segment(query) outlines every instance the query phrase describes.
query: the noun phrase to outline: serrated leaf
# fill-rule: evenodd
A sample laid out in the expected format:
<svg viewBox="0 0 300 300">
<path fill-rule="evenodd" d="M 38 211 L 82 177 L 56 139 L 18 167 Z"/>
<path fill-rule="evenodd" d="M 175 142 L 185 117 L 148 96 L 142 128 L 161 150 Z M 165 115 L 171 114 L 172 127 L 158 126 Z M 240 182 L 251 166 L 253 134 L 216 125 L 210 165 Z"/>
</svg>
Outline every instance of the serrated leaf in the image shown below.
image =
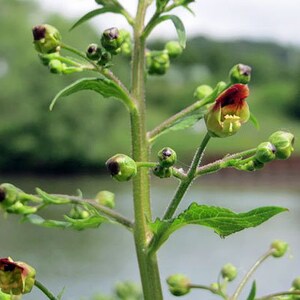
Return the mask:
<svg viewBox="0 0 300 300">
<path fill-rule="evenodd" d="M 189 128 L 193 126 L 200 120 L 204 117 L 205 112 L 203 111 L 201 112 L 195 113 L 184 117 L 179 119 L 168 127 L 154 136 L 150 139 L 150 142 L 152 142 L 157 138 L 160 136 L 170 132 L 170 131 L 174 131 L 183 130 Z"/>
<path fill-rule="evenodd" d="M 71 30 L 94 17 L 105 13 L 120 13 L 120 9 L 114 6 L 109 6 L 105 7 L 99 8 L 89 12 L 79 19 L 70 29 Z"/>
<path fill-rule="evenodd" d="M 71 218 L 66 215 L 64 217 L 66 221 L 71 225 L 68 226 L 76 230 L 81 230 L 91 228 L 95 228 L 99 227 L 102 223 L 108 221 L 108 219 L 104 217 L 99 215 L 95 216 L 94 215 L 87 218 L 81 219 L 75 219 Z"/>
<path fill-rule="evenodd" d="M 67 222 L 54 220 L 46 220 L 38 215 L 32 214 L 30 215 L 28 215 L 23 218 L 22 221 L 26 221 L 31 223 L 32 224 L 45 227 L 52 228 L 67 228 L 71 225 Z"/>
<path fill-rule="evenodd" d="M 51 204 L 59 204 L 57 205 L 70 203 L 72 202 L 68 199 L 62 197 L 51 195 L 38 188 L 36 188 L 36 190 L 37 194 L 41 197 L 44 202 L 44 203 Z"/>
<path fill-rule="evenodd" d="M 254 281 L 251 288 L 250 292 L 247 298 L 247 300 L 255 300 L 256 292 L 256 282 Z"/>
<path fill-rule="evenodd" d="M 169 220 L 162 220 L 158 219 L 153 223 L 149 224 L 154 234 L 154 238 L 151 247 L 151 251 L 157 250 L 168 238 L 172 233 L 183 226 L 192 224 L 197 225 L 205 226 L 210 228 L 221 237 L 225 237 L 234 233 L 250 227 L 255 227 L 266 221 L 275 215 L 282 212 L 287 211 L 287 209 L 279 207 L 263 207 L 257 208 L 245 213 L 236 213 L 226 208 L 212 206 L 200 205 L 196 203 L 192 203 L 186 210 L 173 219 Z"/>
<path fill-rule="evenodd" d="M 128 104 L 129 101 L 127 96 L 123 89 L 114 82 L 104 77 L 98 77 L 96 78 L 83 78 L 76 81 L 59 92 L 52 101 L 50 105 L 50 110 L 52 110 L 55 104 L 59 98 L 63 97 L 68 96 L 79 91 L 86 90 L 91 90 L 96 92 L 107 98 L 110 97 L 114 97 L 118 99 L 123 101 Z"/>
<path fill-rule="evenodd" d="M 148 36 L 152 30 L 156 26 L 161 23 L 165 21 L 170 20 L 172 21 L 174 25 L 178 36 L 178 40 L 182 48 L 185 48 L 186 44 L 186 34 L 184 25 L 180 18 L 175 15 L 163 15 L 158 18 L 152 23 L 148 32 Z"/>
</svg>

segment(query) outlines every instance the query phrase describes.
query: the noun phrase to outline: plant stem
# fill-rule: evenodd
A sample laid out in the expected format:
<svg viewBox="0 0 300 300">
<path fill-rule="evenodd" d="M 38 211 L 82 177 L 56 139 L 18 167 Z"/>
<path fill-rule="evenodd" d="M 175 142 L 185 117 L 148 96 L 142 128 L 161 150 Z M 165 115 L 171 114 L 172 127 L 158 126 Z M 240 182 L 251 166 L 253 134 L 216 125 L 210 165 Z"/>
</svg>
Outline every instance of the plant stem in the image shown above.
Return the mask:
<svg viewBox="0 0 300 300">
<path fill-rule="evenodd" d="M 244 287 L 257 268 L 269 257 L 273 254 L 274 250 L 274 249 L 271 248 L 257 260 L 254 264 L 249 270 L 244 277 L 238 286 L 232 297 L 231 296 L 230 300 L 237 300 Z"/>
<path fill-rule="evenodd" d="M 59 299 L 55 297 L 42 283 L 36 280 L 35 281 L 34 285 L 39 289 L 46 295 L 48 299 L 53 300 L 57 300 Z"/>
<path fill-rule="evenodd" d="M 134 228 L 134 237 L 144 297 L 145 300 L 163 300 L 157 260 L 155 255 L 150 256 L 147 251 L 148 243 L 152 236 L 152 233 L 148 226 L 147 222 L 151 219 L 150 192 L 150 182 L 149 173 L 147 168 L 139 168 L 137 174 L 133 179 L 133 194 L 135 221 Z M 132 77 L 131 75 L 132 87 L 131 93 L 133 99 L 135 99 L 136 108 L 130 112 L 131 122 L 132 154 L 134 160 L 146 162 L 149 161 L 149 154 L 150 150 L 146 134 L 146 121 L 145 114 L 146 110 L 145 99 L 145 89 L 144 84 L 145 78 L 144 74 L 145 70 L 145 41 L 142 36 L 146 11 L 148 4 L 148 0 L 139 0 L 134 29 L 134 45 L 132 61 Z"/>
<path fill-rule="evenodd" d="M 241 152 L 227 156 L 222 159 L 218 160 L 214 162 L 201 167 L 198 167 L 196 172 L 196 176 L 201 176 L 205 174 L 208 174 L 213 173 L 219 171 L 219 170 L 227 167 L 231 167 L 230 162 L 231 160 L 238 159 L 242 159 L 242 158 L 254 155 L 256 151 L 256 148 L 252 149 L 251 149 Z"/>
<path fill-rule="evenodd" d="M 202 141 L 201 145 L 200 146 L 197 150 L 195 154 L 189 170 L 188 171 L 186 177 L 181 181 L 175 194 L 163 217 L 164 220 L 171 219 L 176 211 L 177 208 L 179 204 L 186 192 L 188 188 L 192 182 L 195 177 L 197 168 L 199 165 L 201 161 L 202 156 L 207 145 L 210 139 L 210 135 L 207 133 Z"/>
<path fill-rule="evenodd" d="M 274 293 L 269 295 L 258 298 L 255 298 L 255 300 L 271 300 L 275 298 L 276 297 L 288 295 L 300 295 L 300 291 L 298 290 L 294 290 L 296 291 L 287 291 Z"/>
</svg>

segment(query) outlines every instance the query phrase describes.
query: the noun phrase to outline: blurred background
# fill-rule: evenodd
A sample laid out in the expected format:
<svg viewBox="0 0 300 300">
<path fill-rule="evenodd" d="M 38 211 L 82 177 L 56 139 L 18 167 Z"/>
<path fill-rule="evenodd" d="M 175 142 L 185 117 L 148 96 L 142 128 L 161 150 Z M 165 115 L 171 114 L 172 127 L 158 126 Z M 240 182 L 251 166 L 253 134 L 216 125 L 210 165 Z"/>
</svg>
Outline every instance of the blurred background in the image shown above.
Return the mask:
<svg viewBox="0 0 300 300">
<path fill-rule="evenodd" d="M 185 21 L 189 39 L 185 53 L 173 62 L 166 76 L 148 78 L 147 89 L 148 129 L 153 128 L 167 118 L 193 102 L 193 92 L 200 83 L 213 85 L 222 80 L 227 81 L 229 69 L 239 62 L 253 67 L 249 104 L 260 125 L 259 131 L 249 122 L 234 136 L 227 139 L 213 139 L 206 152 L 205 162 L 210 162 L 227 154 L 251 148 L 266 140 L 276 130 L 288 130 L 296 135 L 295 153 L 289 161 L 275 161 L 257 173 L 243 173 L 232 170 L 225 170 L 197 181 L 181 208 L 193 201 L 225 206 L 242 211 L 261 205 L 280 205 L 289 208 L 290 212 L 276 218 L 258 229 L 249 230 L 222 241 L 206 229 L 192 228 L 182 230 L 161 250 L 162 278 L 174 272 L 184 272 L 193 279 L 208 283 L 216 280 L 219 268 L 233 258 L 242 274 L 274 238 L 287 239 L 295 253 L 294 261 L 286 260 L 287 274 L 282 274 L 282 264 L 276 265 L 268 278 L 262 273 L 259 278 L 265 291 L 287 289 L 292 278 L 298 275 L 300 258 L 296 250 L 300 245 L 299 229 L 299 188 L 300 148 L 296 145 L 300 133 L 300 38 L 298 33 L 300 4 L 296 1 L 249 1 L 245 3 L 235 0 L 230 0 L 225 3 L 221 0 L 201 1 L 191 5 L 195 12 L 195 16 L 179 9 L 178 13 Z M 58 91 L 82 75 L 59 76 L 51 74 L 40 62 L 32 45 L 31 28 L 36 24 L 47 23 L 59 28 L 65 42 L 85 51 L 89 43 L 98 42 L 103 30 L 112 26 L 125 27 L 125 21 L 115 15 L 104 15 L 72 31 L 68 30 L 77 18 L 97 6 L 93 0 L 0 0 L 0 181 L 12 183 L 29 192 L 38 186 L 49 192 L 74 194 L 79 187 L 87 197 L 93 197 L 99 190 L 108 189 L 116 192 L 118 210 L 130 215 L 131 208 L 130 185 L 118 184 L 106 177 L 104 162 L 114 154 L 119 152 L 130 154 L 129 118 L 122 104 L 111 99 L 103 99 L 92 92 L 81 92 L 61 100 L 50 114 L 48 107 L 51 100 Z M 13 215 L 6 219 L 0 217 L 0 239 L 0 255 L 31 262 L 55 291 L 66 285 L 66 299 L 81 299 L 79 295 L 88 297 L 99 291 L 109 292 L 115 281 L 130 279 L 138 281 L 138 274 L 130 235 L 124 235 L 122 229 L 107 226 L 104 230 L 82 233 L 44 229 L 18 223 Z M 176 149 L 180 165 L 185 168 L 204 134 L 205 126 L 201 122 L 187 131 L 167 134 L 153 146 L 153 160 L 164 145 Z M 152 196 L 156 214 L 161 215 L 171 196 L 177 182 L 156 180 Z M 153 32 L 148 48 L 163 49 L 165 42 L 177 38 L 171 23 L 166 23 Z M 130 60 L 123 57 L 115 57 L 113 71 L 128 85 Z M 121 1 L 133 14 L 138 1 Z M 38 293 L 24 299 L 43 299 Z M 271 286 L 267 286 L 266 279 L 273 281 Z M 118 256 L 118 249 L 122 249 L 122 256 Z M 196 292 L 188 300 L 198 297 Z M 166 291 L 166 300 L 172 298 Z M 211 258 L 206 256 L 214 250 Z"/>
</svg>

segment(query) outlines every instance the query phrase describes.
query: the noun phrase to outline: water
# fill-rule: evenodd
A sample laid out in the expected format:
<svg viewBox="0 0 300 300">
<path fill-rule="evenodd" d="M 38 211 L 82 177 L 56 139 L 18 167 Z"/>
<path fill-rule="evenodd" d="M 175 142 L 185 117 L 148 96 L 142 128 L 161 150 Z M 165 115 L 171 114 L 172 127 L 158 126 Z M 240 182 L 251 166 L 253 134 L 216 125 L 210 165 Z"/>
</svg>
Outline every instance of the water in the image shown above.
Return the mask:
<svg viewBox="0 0 300 300">
<path fill-rule="evenodd" d="M 160 267 L 165 299 L 177 299 L 168 293 L 165 278 L 174 273 L 183 273 L 190 277 L 193 283 L 208 284 L 216 281 L 220 268 L 226 263 L 231 262 L 238 268 L 239 274 L 237 282 L 258 257 L 268 249 L 270 243 L 275 239 L 283 239 L 289 243 L 291 250 L 286 257 L 279 259 L 270 258 L 258 271 L 255 277 L 260 295 L 288 289 L 293 278 L 300 275 L 300 237 L 299 233 L 300 217 L 299 194 L 297 189 L 277 189 L 270 192 L 258 186 L 241 190 L 241 186 L 220 186 L 216 189 L 208 185 L 194 184 L 180 208 L 184 208 L 194 201 L 211 205 L 222 205 L 238 212 L 250 210 L 256 206 L 275 205 L 287 207 L 290 211 L 279 215 L 261 226 L 232 235 L 225 239 L 221 239 L 208 228 L 196 226 L 189 226 L 177 231 L 159 251 Z M 41 228 L 29 224 L 19 223 L 17 216 L 9 216 L 6 220 L 0 215 L 0 257 L 10 256 L 14 259 L 27 262 L 37 269 L 37 278 L 56 294 L 65 286 L 64 300 L 80 300 L 93 295 L 98 292 L 109 293 L 116 282 L 126 280 L 139 281 L 138 268 L 131 234 L 121 226 L 105 224 L 98 229 L 92 229 L 81 232 L 66 230 Z M 116 190 L 117 210 L 130 217 L 132 209 L 129 185 L 110 181 L 103 181 L 102 178 L 88 176 L 63 178 L 23 177 L 1 176 L 1 182 L 8 181 L 31 193 L 36 185 L 50 192 L 74 194 L 76 189 L 80 187 L 86 196 L 92 197 L 101 189 Z M 161 185 L 153 190 L 152 196 L 155 215 L 161 215 L 176 184 L 170 179 L 167 185 Z M 204 291 L 195 290 L 182 299 L 192 300 L 199 299 L 211 300 L 219 298 Z M 46 299 L 39 291 L 34 289 L 32 293 L 22 298 L 26 300 Z M 233 291 L 236 283 L 232 283 L 228 289 Z"/>
</svg>

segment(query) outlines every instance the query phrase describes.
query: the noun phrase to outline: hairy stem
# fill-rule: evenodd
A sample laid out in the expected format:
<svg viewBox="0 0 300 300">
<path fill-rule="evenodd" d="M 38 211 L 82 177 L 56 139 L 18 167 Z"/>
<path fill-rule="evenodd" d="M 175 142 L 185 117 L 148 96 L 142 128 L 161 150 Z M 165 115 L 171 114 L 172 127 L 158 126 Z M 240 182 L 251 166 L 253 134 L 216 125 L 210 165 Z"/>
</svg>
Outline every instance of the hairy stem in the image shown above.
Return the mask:
<svg viewBox="0 0 300 300">
<path fill-rule="evenodd" d="M 207 133 L 202 142 L 200 146 L 197 150 L 195 154 L 189 170 L 188 171 L 186 177 L 181 181 L 175 194 L 163 217 L 163 219 L 167 220 L 172 218 L 178 206 L 186 192 L 195 177 L 197 168 L 199 165 L 201 161 L 202 156 L 207 145 L 210 139 L 210 135 Z"/>
<path fill-rule="evenodd" d="M 253 274 L 260 265 L 269 257 L 273 254 L 274 249 L 271 248 L 257 260 L 254 264 L 249 270 L 244 277 L 238 286 L 230 300 L 237 300 L 240 294 L 248 281 Z"/>
<path fill-rule="evenodd" d="M 36 279 L 34 285 L 45 294 L 46 297 L 51 300 L 58 300 L 58 298 L 53 295 L 42 283 L 37 280 Z"/>
<path fill-rule="evenodd" d="M 150 256 L 146 250 L 152 235 L 147 223 L 151 219 L 150 192 L 150 182 L 149 173 L 147 168 L 139 168 L 137 174 L 133 179 L 133 189 L 134 211 L 135 216 L 134 233 L 135 244 L 143 290 L 145 300 L 163 300 L 157 260 L 155 255 Z M 145 95 L 145 78 L 144 74 L 145 70 L 145 40 L 142 36 L 144 25 L 145 16 L 148 4 L 148 0 L 139 0 L 134 29 L 134 45 L 132 61 L 132 91 L 131 89 L 132 98 L 135 99 L 136 109 L 130 112 L 131 120 L 132 156 L 135 161 L 145 162 L 149 161 L 149 154 L 150 150 L 146 134 L 146 120 L 145 116 L 146 112 Z"/>
</svg>

